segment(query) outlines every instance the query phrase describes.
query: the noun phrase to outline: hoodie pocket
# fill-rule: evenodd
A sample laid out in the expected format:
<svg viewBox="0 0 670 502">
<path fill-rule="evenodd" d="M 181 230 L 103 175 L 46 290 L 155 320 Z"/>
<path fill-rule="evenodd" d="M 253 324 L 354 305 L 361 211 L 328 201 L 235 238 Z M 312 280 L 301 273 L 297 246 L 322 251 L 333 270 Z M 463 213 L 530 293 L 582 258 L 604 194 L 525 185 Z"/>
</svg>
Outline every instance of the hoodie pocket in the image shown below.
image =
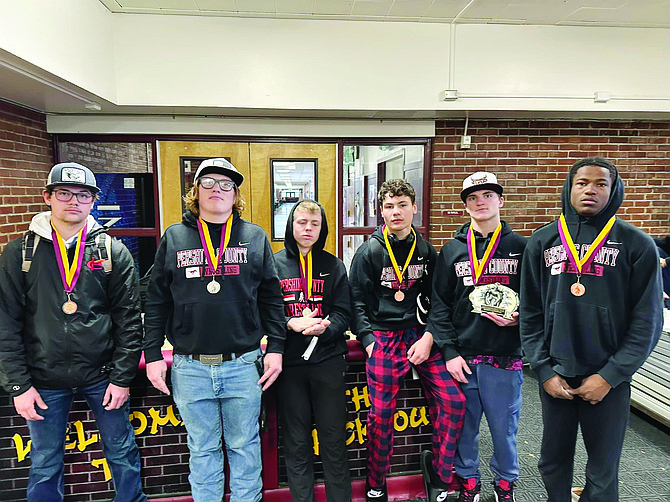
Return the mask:
<svg viewBox="0 0 670 502">
<path fill-rule="evenodd" d="M 614 332 L 608 310 L 600 306 L 583 303 L 576 303 L 556 302 L 552 307 L 548 320 L 546 332 L 549 338 L 550 354 L 553 359 L 565 368 L 572 368 L 575 374 L 583 374 L 603 366 L 608 358 L 615 350 Z"/>
<path fill-rule="evenodd" d="M 226 302 L 206 303 L 201 302 L 184 305 L 180 332 L 191 338 L 210 337 L 213 331 L 219 329 L 225 332 L 235 332 L 235 338 L 241 338 L 258 330 L 259 326 L 259 321 L 256 308 L 252 308 L 252 302 L 248 300 L 226 300 Z"/>
</svg>

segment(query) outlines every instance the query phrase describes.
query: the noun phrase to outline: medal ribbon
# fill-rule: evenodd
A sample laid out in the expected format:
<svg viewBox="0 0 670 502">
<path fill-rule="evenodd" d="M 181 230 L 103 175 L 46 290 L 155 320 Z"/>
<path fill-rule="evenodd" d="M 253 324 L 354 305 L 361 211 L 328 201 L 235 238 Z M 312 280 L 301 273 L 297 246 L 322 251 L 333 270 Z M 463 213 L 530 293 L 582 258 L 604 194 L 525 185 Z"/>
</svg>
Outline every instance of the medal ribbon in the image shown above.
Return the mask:
<svg viewBox="0 0 670 502">
<path fill-rule="evenodd" d="M 75 249 L 75 253 L 72 264 L 69 263 L 66 246 L 64 241 L 51 221 L 52 231 L 52 241 L 61 277 L 65 291 L 68 295 L 72 292 L 78 280 L 80 273 L 83 260 L 87 228 L 86 224 L 80 229 L 77 235 L 77 241 Z"/>
<path fill-rule="evenodd" d="M 383 231 L 385 242 L 386 248 L 389 254 L 393 267 L 396 276 L 401 287 L 402 283 L 403 277 L 412 258 L 416 247 L 416 241 L 417 243 L 416 235 L 412 227 L 411 231 L 415 238 L 405 263 L 401 272 L 396 260 L 389 241 L 388 236 L 388 229 L 385 224 Z M 402 289 L 400 286 L 398 290 Z"/>
<path fill-rule="evenodd" d="M 312 295 L 312 255 L 311 250 L 307 253 L 307 259 L 305 264 L 305 259 L 300 251 L 298 252 L 300 259 L 300 265 L 301 281 L 305 297 L 305 301 L 309 300 Z"/>
<path fill-rule="evenodd" d="M 202 218 L 198 218 L 197 222 L 200 238 L 206 258 L 211 269 L 215 272 L 218 270 L 223 254 L 229 243 L 232 227 L 232 220 L 233 216 L 232 212 L 221 231 L 221 236 L 219 248 L 219 253 L 215 255 L 207 223 Z"/>
<path fill-rule="evenodd" d="M 499 244 L 501 236 L 502 225 L 499 223 L 492 235 L 481 262 L 477 259 L 476 246 L 476 242 L 472 225 L 470 225 L 467 237 L 467 245 L 471 267 L 471 273 L 474 285 L 478 285 L 482 275 L 492 258 Z"/>
<path fill-rule="evenodd" d="M 574 243 L 569 231 L 564 215 L 560 214 L 558 228 L 560 237 L 567 254 L 569 260 L 577 270 L 580 276 L 583 268 L 588 266 L 595 257 L 597 253 L 602 247 L 616 220 L 616 216 L 612 216 L 592 243 L 587 252 L 580 261 L 578 254 Z"/>
</svg>

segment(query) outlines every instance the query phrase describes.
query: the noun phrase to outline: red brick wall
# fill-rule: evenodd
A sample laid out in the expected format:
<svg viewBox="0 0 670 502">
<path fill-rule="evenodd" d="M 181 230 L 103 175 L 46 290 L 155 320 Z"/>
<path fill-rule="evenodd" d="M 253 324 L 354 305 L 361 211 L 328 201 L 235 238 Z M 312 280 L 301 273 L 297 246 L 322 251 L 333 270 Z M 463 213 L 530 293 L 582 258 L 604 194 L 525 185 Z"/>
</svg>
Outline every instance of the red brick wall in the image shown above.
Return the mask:
<svg viewBox="0 0 670 502">
<path fill-rule="evenodd" d="M 27 229 L 32 216 L 45 208 L 41 195 L 41 191 L 53 162 L 53 154 L 50 136 L 46 131 L 46 115 L 0 101 L 0 253 L 6 243 L 22 234 Z"/>
<path fill-rule="evenodd" d="M 444 242 L 452 237 L 455 230 L 468 220 L 459 196 L 463 178 L 479 169 L 495 172 L 504 188 L 505 203 L 501 216 L 519 233 L 529 236 L 534 229 L 557 218 L 560 213 L 560 191 L 570 166 L 580 158 L 597 155 L 605 157 L 616 164 L 625 183 L 625 200 L 618 215 L 654 236 L 670 235 L 670 122 L 624 121 L 470 120 L 467 133 L 472 137 L 472 148 L 463 151 L 459 145 L 465 121 L 437 121 L 433 156 L 432 197 L 430 224 L 431 240 L 439 249 Z M 464 216 L 444 216 L 444 210 L 461 210 Z"/>
</svg>

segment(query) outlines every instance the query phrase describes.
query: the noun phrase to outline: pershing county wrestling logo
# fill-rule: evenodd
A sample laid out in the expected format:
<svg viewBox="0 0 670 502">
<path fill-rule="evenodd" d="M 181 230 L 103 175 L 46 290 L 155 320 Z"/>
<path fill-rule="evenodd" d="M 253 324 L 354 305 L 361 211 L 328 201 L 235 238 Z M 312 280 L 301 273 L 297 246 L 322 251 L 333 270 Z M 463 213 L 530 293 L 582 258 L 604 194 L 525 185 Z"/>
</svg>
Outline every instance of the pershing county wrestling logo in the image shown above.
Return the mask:
<svg viewBox="0 0 670 502">
<path fill-rule="evenodd" d="M 194 278 L 226 275 L 240 275 L 240 264 L 247 264 L 248 248 L 244 247 L 230 247 L 225 250 L 221 266 L 215 273 L 206 262 L 203 248 L 190 249 L 178 251 L 176 255 L 176 265 L 178 269 L 185 269 L 185 278 L 190 279 Z M 215 252 L 218 254 L 218 247 Z"/>
</svg>

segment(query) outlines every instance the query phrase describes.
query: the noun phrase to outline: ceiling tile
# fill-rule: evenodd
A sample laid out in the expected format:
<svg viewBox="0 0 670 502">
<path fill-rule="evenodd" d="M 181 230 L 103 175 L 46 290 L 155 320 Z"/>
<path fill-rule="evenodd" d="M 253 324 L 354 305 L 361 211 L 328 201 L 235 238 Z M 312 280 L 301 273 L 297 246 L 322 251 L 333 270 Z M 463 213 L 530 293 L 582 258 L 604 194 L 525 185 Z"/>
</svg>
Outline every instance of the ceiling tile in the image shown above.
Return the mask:
<svg viewBox="0 0 670 502">
<path fill-rule="evenodd" d="M 235 0 L 194 0 L 198 6 L 200 10 L 205 11 L 237 11 L 237 5 Z"/>
<path fill-rule="evenodd" d="M 389 16 L 419 18 L 425 15 L 432 4 L 434 0 L 395 0 L 391 8 L 388 13 Z"/>
<path fill-rule="evenodd" d="M 393 2 L 393 0 L 355 0 L 351 14 L 358 16 L 384 16 L 388 13 Z"/>
<path fill-rule="evenodd" d="M 461 10 L 469 3 L 469 0 L 435 0 L 425 14 L 426 17 L 433 18 L 455 18 Z"/>
<path fill-rule="evenodd" d="M 154 0 L 116 0 L 118 4 L 125 9 L 127 8 L 132 9 L 143 9 L 152 8 L 159 9 L 158 3 Z"/>
<path fill-rule="evenodd" d="M 274 17 L 275 11 L 274 0 L 237 0 L 237 11 L 242 12 L 272 13 Z"/>
<path fill-rule="evenodd" d="M 314 5 L 314 14 L 324 14 L 347 15 L 350 13 L 355 0 L 315 0 Z"/>
<path fill-rule="evenodd" d="M 304 14 L 312 14 L 314 5 L 314 0 L 275 0 L 275 5 L 277 14 L 289 13 Z"/>
<path fill-rule="evenodd" d="M 158 4 L 161 9 L 184 10 L 199 10 L 199 8 L 196 4 L 194 0 L 155 0 Z"/>
</svg>

